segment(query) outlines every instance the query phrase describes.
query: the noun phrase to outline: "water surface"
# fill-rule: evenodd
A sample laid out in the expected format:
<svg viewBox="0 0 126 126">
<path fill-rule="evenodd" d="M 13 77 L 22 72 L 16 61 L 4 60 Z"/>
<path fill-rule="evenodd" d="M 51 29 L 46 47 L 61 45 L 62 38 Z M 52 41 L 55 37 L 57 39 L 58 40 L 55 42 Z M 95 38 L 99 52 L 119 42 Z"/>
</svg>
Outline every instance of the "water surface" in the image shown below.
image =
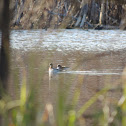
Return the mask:
<svg viewBox="0 0 126 126">
<path fill-rule="evenodd" d="M 70 30 L 64 30 L 60 29 L 58 30 L 15 30 L 11 32 L 11 41 L 12 57 L 11 64 L 12 62 L 11 70 L 11 74 L 10 88 L 12 96 L 15 97 L 16 91 L 13 90 L 16 88 L 16 83 L 19 82 L 19 91 L 22 80 L 25 74 L 28 84 L 34 84 L 37 88 L 36 92 L 39 102 L 45 106 L 48 101 L 56 107 L 56 101 L 58 89 L 61 88 L 65 89 L 64 92 L 66 91 L 68 95 L 67 96 L 67 101 L 69 104 L 78 88 L 80 91 L 80 97 L 77 106 L 77 110 L 98 91 L 107 85 L 117 86 L 121 86 L 120 78 L 122 77 L 122 73 L 125 67 L 126 59 L 126 31 L 116 30 L 103 30 L 99 31 L 95 30 L 82 30 L 78 29 Z M 48 76 L 48 63 L 53 63 L 55 68 L 57 64 L 61 64 L 69 67 L 70 69 L 68 71 L 59 73 L 50 80 Z M 109 92 L 110 104 L 113 100 L 117 100 L 121 97 L 121 92 Z M 84 114 L 90 114 L 94 109 L 94 105 Z M 96 108 L 99 106 L 99 102 L 95 104 Z M 90 122 L 87 118 L 87 126 L 89 122 Z M 15 75 L 18 78 L 15 81 Z"/>
</svg>

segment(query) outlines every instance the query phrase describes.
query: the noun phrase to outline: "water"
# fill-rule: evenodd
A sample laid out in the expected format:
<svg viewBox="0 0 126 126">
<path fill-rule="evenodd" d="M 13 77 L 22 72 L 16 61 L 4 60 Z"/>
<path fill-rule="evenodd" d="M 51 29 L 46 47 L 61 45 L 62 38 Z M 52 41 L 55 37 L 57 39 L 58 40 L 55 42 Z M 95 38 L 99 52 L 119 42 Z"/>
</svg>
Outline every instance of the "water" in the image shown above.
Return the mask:
<svg viewBox="0 0 126 126">
<path fill-rule="evenodd" d="M 90 30 L 86 31 L 82 30 L 51 30 L 47 31 L 37 30 L 33 30 L 31 31 L 12 31 L 12 34 L 11 39 L 13 40 L 12 44 L 12 48 L 21 49 L 27 50 L 32 49 L 37 47 L 39 49 L 51 50 L 56 49 L 56 51 L 69 51 L 67 52 L 78 50 L 83 52 L 87 52 L 91 51 L 95 52 L 114 51 L 116 51 L 121 50 L 126 48 L 126 41 L 125 43 L 126 38 L 125 33 L 126 35 L 126 31 L 116 30 L 106 30 L 98 31 Z M 27 44 L 26 42 L 27 40 Z"/>
<path fill-rule="evenodd" d="M 49 102 L 55 106 L 56 104 L 57 93 L 58 89 L 62 87 L 68 94 L 67 102 L 72 101 L 73 96 L 77 89 L 81 90 L 80 91 L 80 97 L 77 106 L 77 110 L 87 101 L 99 90 L 108 85 L 117 86 L 121 86 L 120 78 L 122 77 L 122 73 L 125 67 L 126 59 L 126 31 L 116 30 L 104 30 L 100 31 L 94 30 L 77 30 L 79 29 L 71 30 L 64 30 L 61 29 L 57 30 L 46 30 L 48 31 L 40 30 L 15 30 L 11 32 L 11 47 L 12 51 L 11 62 L 11 73 L 10 90 L 11 94 L 15 99 L 15 94 L 21 91 L 14 91 L 16 87 L 16 83 L 18 82 L 19 87 L 18 89 L 20 90 L 20 85 L 22 84 L 22 80 L 25 72 L 26 79 L 27 77 L 27 83 L 36 85 L 37 89 L 36 91 L 39 102 L 45 105 Z M 50 81 L 48 75 L 48 63 L 53 63 L 55 68 L 57 64 L 61 64 L 69 67 L 69 70 L 65 72 L 61 72 L 55 75 Z M 110 102 L 116 99 L 117 100 L 120 98 L 121 94 L 120 92 L 109 92 Z M 88 109 L 85 114 L 87 115 L 94 111 L 94 106 L 92 106 L 89 111 Z M 100 105 L 95 103 L 96 108 Z M 87 118 L 87 126 L 89 121 Z M 15 75 L 17 78 L 15 81 Z M 60 86 L 62 82 L 63 86 Z M 67 85 L 69 82 L 69 86 Z M 66 90 L 67 88 L 70 90 Z"/>
</svg>

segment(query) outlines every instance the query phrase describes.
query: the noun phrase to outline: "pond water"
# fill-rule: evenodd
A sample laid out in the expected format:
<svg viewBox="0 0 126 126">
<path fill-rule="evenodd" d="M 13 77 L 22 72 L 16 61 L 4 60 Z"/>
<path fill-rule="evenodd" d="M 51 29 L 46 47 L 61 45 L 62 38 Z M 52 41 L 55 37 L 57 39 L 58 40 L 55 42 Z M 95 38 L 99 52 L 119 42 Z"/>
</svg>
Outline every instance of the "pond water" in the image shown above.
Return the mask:
<svg viewBox="0 0 126 126">
<path fill-rule="evenodd" d="M 62 91 L 67 92 L 67 103 L 71 102 L 76 91 L 76 90 L 80 90 L 80 97 L 79 97 L 76 109 L 78 110 L 83 104 L 87 101 L 98 91 L 107 85 L 117 86 L 121 86 L 120 78 L 122 77 L 122 73 L 125 67 L 126 61 L 126 31 L 116 30 L 103 30 L 99 31 L 95 30 L 82 30 L 78 29 L 66 30 L 58 29 L 60 30 L 50 30 L 44 31 L 46 30 L 17 30 L 11 31 L 11 48 L 12 52 L 11 59 L 11 64 L 10 89 L 11 94 L 15 99 L 15 93 L 20 92 L 20 86 L 24 77 L 26 77 L 29 85 L 31 84 L 35 85 L 36 89 L 37 97 L 39 101 L 44 107 L 48 102 L 56 106 L 57 93 L 59 89 L 65 89 Z M 70 68 L 66 72 L 61 72 L 53 77 L 51 80 L 48 76 L 48 71 L 49 63 L 53 63 L 55 68 L 57 64 L 65 65 Z M 110 102 L 114 100 L 118 100 L 121 96 L 121 92 L 109 92 Z M 94 111 L 94 105 L 89 108 L 91 109 L 86 111 L 85 115 L 87 115 Z M 100 103 L 95 103 L 95 106 L 98 107 Z M 87 126 L 89 122 L 90 122 L 87 118 Z M 16 87 L 18 90 L 17 92 L 15 91 Z"/>
</svg>

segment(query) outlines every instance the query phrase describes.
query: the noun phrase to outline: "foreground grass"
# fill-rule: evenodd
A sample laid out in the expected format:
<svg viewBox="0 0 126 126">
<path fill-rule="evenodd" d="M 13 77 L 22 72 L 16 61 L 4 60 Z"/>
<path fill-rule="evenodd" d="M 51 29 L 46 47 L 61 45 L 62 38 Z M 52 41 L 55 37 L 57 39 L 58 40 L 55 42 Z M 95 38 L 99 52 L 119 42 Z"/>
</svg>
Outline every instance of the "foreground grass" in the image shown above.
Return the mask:
<svg viewBox="0 0 126 126">
<path fill-rule="evenodd" d="M 80 97 L 80 89 L 78 89 L 82 87 L 77 88 L 70 103 L 71 104 L 66 104 L 67 96 L 68 96 L 69 88 L 72 83 L 69 79 L 66 83 L 65 87 L 63 87 L 63 76 L 58 83 L 59 87 L 57 92 L 56 111 L 52 103 L 48 103 L 44 106 L 39 104 L 36 97 L 36 93 L 38 89 L 35 85 L 33 80 L 33 76 L 32 73 L 35 71 L 31 68 L 34 68 L 34 64 L 30 64 L 29 71 L 31 71 L 31 74 L 28 82 L 27 79 L 26 72 L 24 68 L 21 84 L 20 90 L 20 94 L 18 100 L 12 100 L 10 96 L 4 93 L 2 89 L 1 90 L 3 93 L 3 97 L 0 101 L 0 113 L 3 119 L 2 122 L 3 126 L 73 126 L 80 125 L 86 126 L 85 117 L 83 116 L 88 109 L 97 101 L 100 100 L 100 101 L 102 105 L 97 111 L 98 112 L 94 111 L 92 117 L 91 115 L 91 119 L 93 119 L 93 121 L 91 125 L 98 126 L 118 126 L 118 125 L 122 126 L 126 126 L 126 84 L 125 73 L 123 76 L 121 80 L 123 84 L 123 89 L 122 96 L 119 101 L 113 104 L 113 106 L 112 107 L 109 103 L 109 98 L 108 100 L 107 95 L 110 90 L 118 88 L 119 87 L 113 87 L 109 86 L 105 87 L 99 91 L 78 109 L 76 109 L 77 104 Z M 43 66 L 41 64 L 39 69 L 40 75 L 44 75 L 44 72 L 47 67 L 46 65 L 44 70 L 41 66 Z M 81 86 L 82 81 L 78 81 Z M 32 84 L 28 88 L 28 83 Z M 68 89 L 66 90 L 64 92 L 64 89 Z M 43 64 L 48 64 L 46 63 L 42 63 Z M 42 78 L 40 77 L 38 76 L 38 78 Z"/>
</svg>

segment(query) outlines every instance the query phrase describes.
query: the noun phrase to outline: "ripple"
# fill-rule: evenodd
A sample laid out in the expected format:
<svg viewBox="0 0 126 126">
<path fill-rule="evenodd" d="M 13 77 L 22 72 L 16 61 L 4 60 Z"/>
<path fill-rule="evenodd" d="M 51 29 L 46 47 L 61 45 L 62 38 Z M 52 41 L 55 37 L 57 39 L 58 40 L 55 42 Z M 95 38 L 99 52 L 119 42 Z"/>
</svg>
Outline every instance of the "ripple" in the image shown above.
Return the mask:
<svg viewBox="0 0 126 126">
<path fill-rule="evenodd" d="M 94 76 L 92 75 L 97 76 L 110 75 L 122 75 L 122 73 L 120 72 L 113 72 L 99 71 L 68 71 L 64 72 L 59 72 L 61 73 L 74 74 L 88 75 Z"/>
<path fill-rule="evenodd" d="M 23 49 L 26 51 L 35 48 L 42 49 L 53 50 L 54 48 L 58 51 L 68 51 L 81 50 L 82 52 L 89 51 L 99 52 L 110 51 L 116 51 L 121 50 L 126 48 L 126 41 L 125 43 L 126 37 L 126 31 L 116 30 L 104 30 L 100 31 L 96 30 L 87 30 L 89 31 L 75 29 L 69 30 L 64 30 L 58 29 L 60 30 L 50 30 L 46 31 L 42 30 L 13 30 L 11 33 L 11 47 L 15 49 Z"/>
</svg>

